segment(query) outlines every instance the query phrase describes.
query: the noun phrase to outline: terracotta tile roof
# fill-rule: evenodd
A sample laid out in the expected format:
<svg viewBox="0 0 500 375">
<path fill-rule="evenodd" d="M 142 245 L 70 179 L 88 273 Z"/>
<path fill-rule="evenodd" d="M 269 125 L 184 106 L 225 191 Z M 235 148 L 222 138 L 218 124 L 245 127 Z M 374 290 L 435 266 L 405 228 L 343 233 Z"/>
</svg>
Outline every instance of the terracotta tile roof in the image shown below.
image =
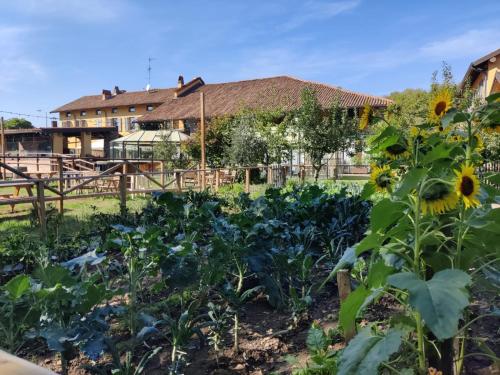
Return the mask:
<svg viewBox="0 0 500 375">
<path fill-rule="evenodd" d="M 375 107 L 384 107 L 393 102 L 386 98 L 353 92 L 345 89 L 285 76 L 214 84 L 204 84 L 202 78 L 196 78 L 184 86 L 182 90 L 176 88 L 162 89 L 154 91 L 126 92 L 104 100 L 101 95 L 85 96 L 62 106 L 51 112 L 63 112 L 67 111 L 144 104 L 162 104 L 153 111 L 139 118 L 138 121 L 143 122 L 183 119 L 198 119 L 200 110 L 199 92 L 205 92 L 205 111 L 207 117 L 212 117 L 236 113 L 243 108 L 260 109 L 276 109 L 291 110 L 299 107 L 301 102 L 301 94 L 304 88 L 309 87 L 315 90 L 320 104 L 327 108 L 338 95 L 343 106 L 347 107 L 358 108 L 367 103 Z"/>
<path fill-rule="evenodd" d="M 298 79 L 286 76 L 275 77 L 217 84 L 207 84 L 196 89 L 183 96 L 176 98 L 170 98 L 163 104 L 150 113 L 137 119 L 141 122 L 157 121 L 179 119 L 199 118 L 200 111 L 199 92 L 205 92 L 205 112 L 207 117 L 212 117 L 236 113 L 243 108 L 262 109 L 278 109 L 291 110 L 300 106 L 302 89 L 310 87 L 316 91 L 319 102 L 327 108 L 339 94 L 342 105 L 348 107 L 362 107 L 366 102 L 375 107 L 384 107 L 393 102 L 386 98 L 363 94 L 323 84 Z"/>
<path fill-rule="evenodd" d="M 160 104 L 174 97 L 175 88 L 169 88 L 167 89 L 153 89 L 149 91 L 125 92 L 109 98 L 105 100 L 102 99 L 102 95 L 98 95 L 84 96 L 55 109 L 50 113 L 89 109 L 108 108 L 122 106 L 146 104 Z"/>
</svg>

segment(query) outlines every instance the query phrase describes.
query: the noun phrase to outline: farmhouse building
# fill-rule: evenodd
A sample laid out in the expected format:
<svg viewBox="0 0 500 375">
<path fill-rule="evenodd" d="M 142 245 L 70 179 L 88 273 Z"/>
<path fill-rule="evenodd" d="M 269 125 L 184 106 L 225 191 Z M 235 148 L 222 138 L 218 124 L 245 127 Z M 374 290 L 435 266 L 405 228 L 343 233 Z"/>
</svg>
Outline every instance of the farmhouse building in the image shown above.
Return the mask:
<svg viewBox="0 0 500 375">
<path fill-rule="evenodd" d="M 476 91 L 478 97 L 483 99 L 492 94 L 500 92 L 500 48 L 472 62 L 466 72 L 461 84 L 464 88 L 466 84 L 470 84 L 471 88 Z"/>
<path fill-rule="evenodd" d="M 136 130 L 175 129 L 188 135 L 197 128 L 200 117 L 200 93 L 204 92 L 205 102 L 205 113 L 207 118 L 235 114 L 242 109 L 268 110 L 279 109 L 286 111 L 298 108 L 301 103 L 301 93 L 306 87 L 315 90 L 320 104 L 327 108 L 337 97 L 344 107 L 358 109 L 367 104 L 377 108 L 386 107 L 391 101 L 386 98 L 354 92 L 341 88 L 284 76 L 224 83 L 206 84 L 200 76 L 186 83 L 180 75 L 176 87 L 163 89 L 151 89 L 133 92 L 127 92 L 116 87 L 112 90 L 104 90 L 98 95 L 84 96 L 55 109 L 52 113 L 58 113 L 60 122 L 63 127 L 114 127 L 123 137 Z M 78 145 L 79 139 L 68 141 L 69 148 L 86 148 Z"/>
</svg>

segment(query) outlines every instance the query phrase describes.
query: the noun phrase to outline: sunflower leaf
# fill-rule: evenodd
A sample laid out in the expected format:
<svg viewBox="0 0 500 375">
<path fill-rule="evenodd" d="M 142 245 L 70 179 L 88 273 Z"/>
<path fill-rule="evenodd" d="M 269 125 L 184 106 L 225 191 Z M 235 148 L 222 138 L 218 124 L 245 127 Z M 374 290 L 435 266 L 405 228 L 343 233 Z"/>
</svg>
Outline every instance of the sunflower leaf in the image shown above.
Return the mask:
<svg viewBox="0 0 500 375">
<path fill-rule="evenodd" d="M 404 272 L 392 275 L 388 277 L 388 283 L 400 289 L 407 289 L 409 292 L 409 299 L 410 305 L 420 313 L 426 325 L 440 341 L 454 336 L 457 332 L 459 319 L 461 318 L 463 309 L 469 305 L 469 296 L 465 287 L 470 284 L 471 280 L 470 276 L 464 272 L 456 269 L 445 269 L 435 274 L 431 280 L 426 281 L 421 279 L 414 273 L 408 272 Z"/>
</svg>

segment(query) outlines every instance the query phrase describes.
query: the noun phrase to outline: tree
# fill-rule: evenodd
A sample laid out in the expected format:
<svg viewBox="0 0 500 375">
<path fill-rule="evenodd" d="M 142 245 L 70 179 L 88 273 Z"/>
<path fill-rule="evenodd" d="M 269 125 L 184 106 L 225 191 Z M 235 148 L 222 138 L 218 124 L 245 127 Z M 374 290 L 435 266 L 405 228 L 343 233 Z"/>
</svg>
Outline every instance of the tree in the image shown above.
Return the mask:
<svg viewBox="0 0 500 375">
<path fill-rule="evenodd" d="M 264 139 L 256 132 L 255 117 L 251 112 L 246 115 L 241 115 L 233 119 L 234 128 L 232 133 L 231 144 L 228 149 L 227 153 L 232 164 L 242 166 L 250 166 L 264 162 L 267 154 L 267 145 Z"/>
<path fill-rule="evenodd" d="M 163 134 L 161 137 L 161 141 L 156 143 L 154 146 L 154 158 L 165 161 L 167 168 L 182 168 L 186 166 L 186 159 L 182 152 L 180 154 L 176 143 L 169 140 L 170 134 Z"/>
<path fill-rule="evenodd" d="M 361 137 L 356 114 L 350 114 L 347 109 L 341 107 L 339 99 L 335 100 L 329 109 L 323 110 L 317 99 L 315 91 L 307 88 L 302 93 L 302 103 L 297 113 L 295 124 L 298 131 L 299 145 L 310 158 L 313 167 L 315 171 L 315 179 L 318 179 L 320 170 L 323 165 L 323 160 L 326 155 L 335 153 L 339 151 L 345 151 L 354 146 Z"/>
<path fill-rule="evenodd" d="M 12 118 L 5 121 L 4 124 L 5 129 L 29 129 L 33 128 L 33 126 L 31 122 L 25 119 L 21 118 Z"/>
<path fill-rule="evenodd" d="M 231 141 L 232 119 L 227 116 L 222 117 L 216 117 L 207 123 L 205 135 L 205 148 L 207 167 L 214 168 L 224 167 L 229 161 L 225 151 L 229 148 Z M 199 129 L 194 133 L 192 134 L 191 139 L 183 144 L 182 148 L 190 158 L 197 161 L 201 161 L 201 153 L 200 134 Z"/>
<path fill-rule="evenodd" d="M 387 113 L 391 120 L 391 123 L 401 128 L 408 128 L 422 122 L 426 118 L 427 114 L 429 98 L 429 92 L 422 89 L 406 89 L 401 92 L 392 92 L 388 97 L 395 102 L 387 107 Z"/>
</svg>

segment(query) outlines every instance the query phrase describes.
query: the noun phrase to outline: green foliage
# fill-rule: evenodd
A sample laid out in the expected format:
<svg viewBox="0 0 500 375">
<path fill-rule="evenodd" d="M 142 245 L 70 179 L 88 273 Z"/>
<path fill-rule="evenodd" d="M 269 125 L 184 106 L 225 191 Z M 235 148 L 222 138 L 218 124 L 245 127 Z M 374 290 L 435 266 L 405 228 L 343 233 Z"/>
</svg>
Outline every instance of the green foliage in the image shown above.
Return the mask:
<svg viewBox="0 0 500 375">
<path fill-rule="evenodd" d="M 469 294 L 465 288 L 469 285 L 471 280 L 469 275 L 462 271 L 458 270 L 445 269 L 445 270 L 438 272 L 428 281 L 423 280 L 413 273 L 409 272 L 394 274 L 389 277 L 388 283 L 400 289 L 407 289 L 409 292 L 409 304 L 420 313 L 426 324 L 436 337 L 440 340 L 446 339 L 455 335 L 458 329 L 458 322 L 462 317 L 462 310 L 469 305 Z"/>
<path fill-rule="evenodd" d="M 305 89 L 302 93 L 302 101 L 301 106 L 296 114 L 296 120 L 294 124 L 297 132 L 298 146 L 311 158 L 311 162 L 315 170 L 315 178 L 317 179 L 325 156 L 340 151 L 345 151 L 354 146 L 355 142 L 360 140 L 360 132 L 358 126 L 358 122 L 355 115 L 349 113 L 347 109 L 342 107 L 339 98 L 332 103 L 330 108 L 326 110 L 322 108 L 318 100 L 314 91 L 310 89 Z"/>
<path fill-rule="evenodd" d="M 382 335 L 373 333 L 371 327 L 366 327 L 358 333 L 358 335 L 353 339 L 342 353 L 339 360 L 338 375 L 356 375 L 358 374 L 375 375 L 379 373 L 378 368 L 381 364 L 389 359 L 391 355 L 397 351 L 401 344 L 402 332 L 395 329 L 388 330 L 386 334 Z"/>
<path fill-rule="evenodd" d="M 25 119 L 21 118 L 12 118 L 5 121 L 4 124 L 5 129 L 29 129 L 33 128 L 33 126 L 31 122 Z"/>
<path fill-rule="evenodd" d="M 395 102 L 387 107 L 387 116 L 391 123 L 400 128 L 404 129 L 419 124 L 427 117 L 428 105 L 430 97 L 427 91 L 420 89 L 407 89 L 401 92 L 393 92 L 387 97 Z"/>
<path fill-rule="evenodd" d="M 446 103 L 446 111 L 434 111 L 426 122 L 418 124 L 409 134 L 390 123 L 371 138 L 370 152 L 376 165 L 385 167 L 391 182 L 390 187 L 379 186 L 376 178 L 372 178 L 368 186 L 363 192 L 364 198 L 377 189 L 385 195 L 374 206 L 371 213 L 370 233 L 354 247 L 356 256 L 369 256 L 368 276 L 360 279 L 360 284 L 343 303 L 340 312 L 340 325 L 347 330 L 352 329 L 362 310 L 384 295 L 396 299 L 400 304 L 405 324 L 398 323 L 398 319 L 384 318 L 385 336 L 374 335 L 366 329 L 359 332 L 342 354 L 338 373 L 376 373 L 376 368 L 400 347 L 402 333 L 394 331 L 395 327 L 403 327 L 406 338 L 411 340 L 409 346 L 418 358 L 417 370 L 422 374 L 429 367 L 436 367 L 446 373 L 454 369 L 453 356 L 446 341 L 457 337 L 464 349 L 467 336 L 463 337 L 461 331 L 468 318 L 469 294 L 467 289 L 485 267 L 498 261 L 500 234 L 495 228 L 499 210 L 492 208 L 490 203 L 498 198 L 500 192 L 492 187 L 483 188 L 475 170 L 484 162 L 475 136 L 481 131 L 492 130 L 499 119 L 500 106 L 494 99 L 488 98 L 486 103 L 470 111 L 463 111 Z M 384 357 L 378 349 L 372 355 L 366 352 L 382 337 L 392 338 L 384 345 Z M 450 73 L 445 69 L 445 83 L 433 86 L 432 91 L 451 90 Z M 435 104 L 437 109 L 444 108 L 443 102 L 453 97 L 445 93 Z M 407 366 L 404 360 L 386 366 Z M 464 361 L 461 357 L 456 364 L 458 373 Z M 438 352 L 442 359 L 436 363 L 434 351 Z M 472 267 L 479 271 L 466 274 Z M 433 122 L 439 113 L 440 123 Z"/>
<path fill-rule="evenodd" d="M 248 114 L 245 116 L 240 116 L 233 120 L 233 129 L 231 139 L 231 144 L 227 151 L 229 159 L 232 165 L 245 166 L 250 166 L 258 164 L 262 164 L 265 160 L 267 152 L 267 146 L 265 140 L 257 134 L 254 122 L 255 122 L 254 116 Z"/>
</svg>

